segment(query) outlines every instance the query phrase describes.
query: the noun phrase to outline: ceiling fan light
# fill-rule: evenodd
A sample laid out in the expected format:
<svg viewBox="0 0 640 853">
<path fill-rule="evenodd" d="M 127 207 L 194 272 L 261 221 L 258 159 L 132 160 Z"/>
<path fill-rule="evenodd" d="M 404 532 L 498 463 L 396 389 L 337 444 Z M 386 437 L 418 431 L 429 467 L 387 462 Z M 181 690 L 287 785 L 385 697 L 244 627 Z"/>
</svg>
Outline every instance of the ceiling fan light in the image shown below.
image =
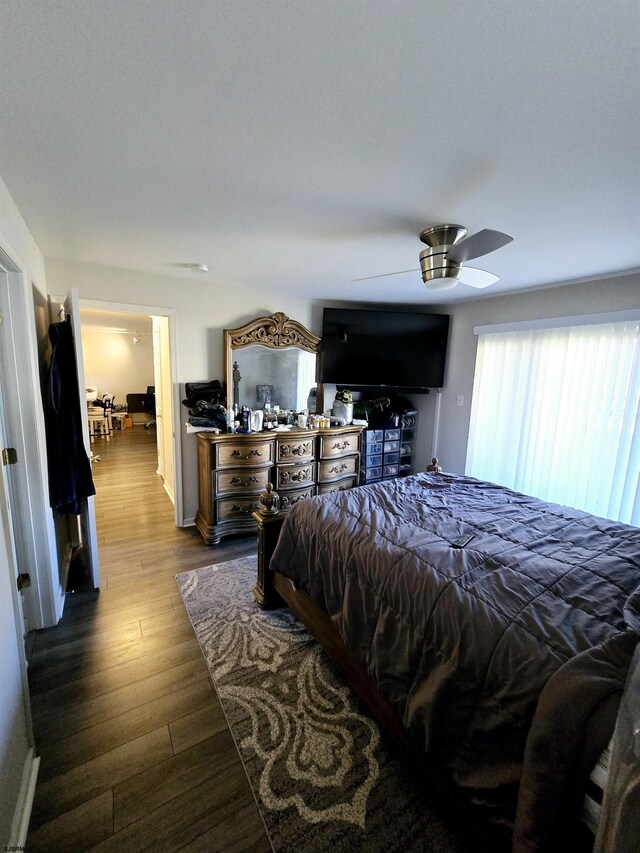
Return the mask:
<svg viewBox="0 0 640 853">
<path fill-rule="evenodd" d="M 446 277 L 434 278 L 429 279 L 424 282 L 427 289 L 434 290 L 446 290 L 451 289 L 457 285 L 459 280 L 457 276 L 444 276 Z"/>
<path fill-rule="evenodd" d="M 449 263 L 444 252 L 431 249 L 421 251 L 420 260 L 423 281 L 428 289 L 433 290 L 447 290 L 456 286 L 459 281 L 461 271 L 461 267 L 456 264 Z"/>
</svg>

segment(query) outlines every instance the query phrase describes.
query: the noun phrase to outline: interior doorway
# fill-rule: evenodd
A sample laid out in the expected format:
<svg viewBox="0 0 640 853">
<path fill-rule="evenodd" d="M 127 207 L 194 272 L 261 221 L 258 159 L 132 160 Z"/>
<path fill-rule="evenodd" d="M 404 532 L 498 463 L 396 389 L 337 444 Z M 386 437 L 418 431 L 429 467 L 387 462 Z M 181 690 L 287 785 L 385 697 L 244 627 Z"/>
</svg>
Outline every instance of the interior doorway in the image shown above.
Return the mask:
<svg viewBox="0 0 640 853">
<path fill-rule="evenodd" d="M 99 307 L 81 302 L 82 342 L 88 403 L 100 403 L 106 395 L 114 401 L 113 438 L 117 444 L 117 432 L 131 428 L 137 430 L 144 429 L 155 437 L 157 452 L 156 473 L 162 479 L 165 491 L 174 505 L 176 526 L 179 526 L 176 480 L 176 451 L 171 346 L 171 318 L 165 315 L 136 311 L 132 305 L 129 310 L 121 310 L 119 306 Z M 105 439 L 96 437 L 92 447 L 94 454 L 98 455 L 100 445 Z"/>
</svg>

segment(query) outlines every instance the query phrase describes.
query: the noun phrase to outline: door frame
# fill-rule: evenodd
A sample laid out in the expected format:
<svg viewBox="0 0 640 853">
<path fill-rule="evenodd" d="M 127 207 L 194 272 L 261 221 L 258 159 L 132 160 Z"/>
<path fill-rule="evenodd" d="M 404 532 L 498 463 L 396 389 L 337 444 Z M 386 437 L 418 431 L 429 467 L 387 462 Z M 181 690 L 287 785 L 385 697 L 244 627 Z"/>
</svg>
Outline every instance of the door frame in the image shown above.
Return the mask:
<svg viewBox="0 0 640 853">
<path fill-rule="evenodd" d="M 49 505 L 47 455 L 32 285 L 19 258 L 3 240 L 0 244 L 0 306 L 4 312 L 0 346 L 3 350 L 3 382 L 7 439 L 17 451 L 18 463 L 12 471 L 13 497 L 12 513 L 18 565 L 31 574 L 32 584 L 23 597 L 24 614 L 30 630 L 56 625 L 62 615 L 64 606 L 64 592 L 60 582 L 52 511 Z"/>
<path fill-rule="evenodd" d="M 62 307 L 67 322 L 71 322 L 78 386 L 80 411 L 77 413 L 80 419 L 83 445 L 87 457 L 91 459 L 91 450 L 88 423 L 86 416 L 86 395 L 84 391 L 86 384 L 84 365 L 82 335 L 82 327 L 80 315 L 79 295 L 77 289 L 71 287 Z M 99 555 L 94 495 L 87 495 L 80 503 L 80 510 L 78 517 L 81 533 L 81 537 L 86 553 L 86 558 L 94 589 L 99 589 L 100 585 Z M 50 311 L 53 306 L 50 300 Z"/>
<path fill-rule="evenodd" d="M 170 373 L 172 392 L 172 429 L 173 439 L 172 446 L 174 469 L 174 522 L 176 527 L 184 527 L 182 468 L 182 434 L 178 424 L 181 401 L 180 389 L 177 378 L 177 325 L 176 321 L 177 309 L 164 307 L 115 302 L 104 300 L 85 299 L 80 296 L 80 307 L 90 309 L 107 311 L 126 314 L 147 314 L 151 316 L 160 316 L 168 318 L 169 335 Z"/>
<path fill-rule="evenodd" d="M 6 529 L 6 537 L 7 549 L 10 553 L 8 559 L 8 568 L 13 571 L 11 587 L 12 591 L 12 598 L 16 619 L 16 631 L 22 653 L 20 657 L 24 657 L 24 644 L 28 628 L 28 622 L 23 604 L 23 597 L 18 590 L 18 579 L 20 572 L 16 544 L 16 535 L 17 531 L 12 508 L 15 504 L 14 492 L 15 488 L 12 475 L 12 465 L 1 464 L 0 479 L 0 503 L 2 503 L 2 521 Z M 2 448 L 11 446 L 8 436 L 5 414 L 6 410 L 4 388 L 4 373 L 0 373 L 0 443 Z M 0 346 L 0 367 L 4 365 L 4 354 Z M 0 270 L 0 275 L 4 275 L 4 270 Z"/>
<path fill-rule="evenodd" d="M 36 755 L 31 709 L 24 639 L 24 627 L 22 597 L 17 588 L 18 567 L 15 534 L 16 527 L 12 511 L 14 486 L 5 470 L 0 473 L 0 525 L 2 532 L 0 551 L 4 565 L 0 567 L 0 571 L 7 571 L 8 577 L 3 578 L 2 585 L 9 584 L 11 599 L 9 605 L 14 615 L 15 649 L 22 701 L 22 713 L 14 706 L 9 730 L 2 733 L 10 736 L 13 744 L 17 744 L 15 737 L 24 729 L 25 744 L 26 750 L 23 755 L 22 771 L 18 766 L 16 776 L 10 780 L 14 783 L 15 801 L 8 805 L 14 807 L 10 830 L 5 849 L 23 848 L 26 841 L 40 760 Z M 0 433 L 2 440 L 6 440 L 4 394 L 0 383 Z M 2 655 L 10 655 L 13 649 L 5 646 Z M 17 683 L 3 686 L 12 692 Z"/>
</svg>

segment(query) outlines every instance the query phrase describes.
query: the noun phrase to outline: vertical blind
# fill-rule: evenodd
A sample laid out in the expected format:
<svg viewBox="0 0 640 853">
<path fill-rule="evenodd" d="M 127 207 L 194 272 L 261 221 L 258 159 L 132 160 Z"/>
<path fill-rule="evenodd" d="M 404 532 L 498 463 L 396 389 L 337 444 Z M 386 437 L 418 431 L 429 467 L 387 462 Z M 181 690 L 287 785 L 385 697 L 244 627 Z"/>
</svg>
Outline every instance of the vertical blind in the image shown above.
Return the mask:
<svg viewBox="0 0 640 853">
<path fill-rule="evenodd" d="M 578 508 L 600 516 L 640 526 L 640 321 L 632 321 L 539 330 L 483 334 L 479 336 L 466 467 L 467 473 L 547 500 Z"/>
</svg>

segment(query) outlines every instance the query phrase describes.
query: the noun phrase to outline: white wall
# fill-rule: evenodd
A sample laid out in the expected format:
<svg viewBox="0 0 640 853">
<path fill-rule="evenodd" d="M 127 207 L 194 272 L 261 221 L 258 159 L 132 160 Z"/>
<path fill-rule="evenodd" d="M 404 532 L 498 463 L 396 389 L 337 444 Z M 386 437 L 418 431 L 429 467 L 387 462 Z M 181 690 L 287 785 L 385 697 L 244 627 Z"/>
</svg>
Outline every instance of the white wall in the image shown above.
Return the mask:
<svg viewBox="0 0 640 853">
<path fill-rule="evenodd" d="M 176 309 L 176 333 L 177 379 L 182 393 L 185 381 L 224 380 L 223 351 L 223 329 L 237 327 L 256 317 L 282 311 L 319 334 L 320 328 L 314 328 L 311 301 L 302 296 L 284 300 L 258 288 L 243 291 L 211 281 L 210 277 L 190 280 L 168 276 L 164 277 L 99 266 L 47 258 L 46 263 L 49 292 L 64 292 L 71 287 L 77 288 L 81 299 L 101 300 L 134 305 L 145 305 Z M 185 522 L 193 521 L 197 508 L 197 468 L 195 435 L 185 435 L 182 426 L 182 480 Z M 176 419 L 183 425 L 188 414 L 182 406 Z M 321 323 L 321 314 L 316 314 L 316 323 Z"/>
<path fill-rule="evenodd" d="M 8 438 L 17 449 L 22 463 L 15 477 L 18 481 L 14 516 L 22 529 L 18 543 L 18 558 L 23 561 L 37 581 L 24 598 L 25 611 L 32 627 L 52 626 L 61 617 L 64 599 L 58 576 L 54 522 L 49 504 L 45 430 L 41 393 L 34 293 L 41 308 L 47 293 L 43 258 L 19 211 L 4 184 L 0 178 L 0 248 L 8 255 L 18 272 L 10 273 L 8 291 L 9 310 L 4 319 L 3 335 L 11 335 L 13 348 L 13 363 L 4 365 Z"/>
<path fill-rule="evenodd" d="M 115 394 L 115 404 L 125 404 L 127 393 L 146 393 L 147 386 L 154 385 L 153 339 L 151 334 L 141 335 L 138 344 L 134 344 L 131 335 L 113 332 L 83 328 L 82 335 L 86 386 L 97 386 L 100 398 L 104 393 Z"/>
<path fill-rule="evenodd" d="M 477 338 L 473 333 L 474 326 L 527 320 L 599 313 L 640 307 L 640 275 L 636 274 L 550 288 L 543 288 L 517 294 L 486 298 L 443 308 L 452 315 L 445 381 L 442 399 L 438 455 L 444 470 L 457 473 L 464 473 L 477 344 Z M 464 406 L 457 407 L 457 397 L 464 396 Z"/>
</svg>

